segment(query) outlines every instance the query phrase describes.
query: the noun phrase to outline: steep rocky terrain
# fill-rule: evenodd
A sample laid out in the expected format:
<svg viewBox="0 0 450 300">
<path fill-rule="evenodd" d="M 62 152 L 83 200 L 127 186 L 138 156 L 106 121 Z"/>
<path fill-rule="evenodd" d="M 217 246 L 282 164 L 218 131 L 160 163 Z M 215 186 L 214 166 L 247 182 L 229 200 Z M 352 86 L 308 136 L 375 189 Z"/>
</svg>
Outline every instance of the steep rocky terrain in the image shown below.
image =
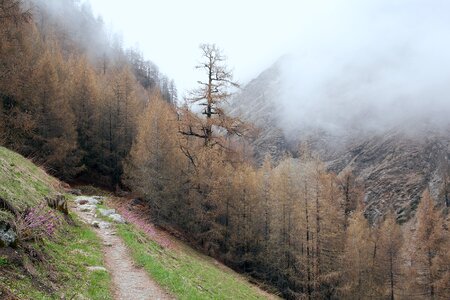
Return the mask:
<svg viewBox="0 0 450 300">
<path fill-rule="evenodd" d="M 281 83 L 279 77 L 279 64 L 274 64 L 273 66 L 262 73 L 255 79 L 248 83 L 231 101 L 230 110 L 233 115 L 239 116 L 248 122 L 256 126 L 259 131 L 256 137 L 251 141 L 255 149 L 257 162 L 261 162 L 264 158 L 265 154 L 270 154 L 276 160 L 280 158 L 287 148 L 287 143 L 282 130 L 277 125 L 278 108 L 275 101 L 272 100 L 276 98 L 277 92 L 281 87 Z"/>
<path fill-rule="evenodd" d="M 338 173 L 346 168 L 350 168 L 363 184 L 365 189 L 366 212 L 371 219 L 375 219 L 392 209 L 396 212 L 400 221 L 407 220 L 419 203 L 422 192 L 428 187 L 433 197 L 440 202 L 444 203 L 445 178 L 448 174 L 448 159 L 450 152 L 450 135 L 444 135 L 433 132 L 428 135 L 411 136 L 396 131 L 372 137 L 355 145 L 349 145 L 345 151 L 334 157 L 329 158 L 329 169 Z"/>
<path fill-rule="evenodd" d="M 260 136 L 253 141 L 258 159 L 269 153 L 277 159 L 288 149 L 295 155 L 299 143 L 306 142 L 313 151 L 319 154 L 320 158 L 327 163 L 329 170 L 338 174 L 342 171 L 350 169 L 363 185 L 365 194 L 366 213 L 370 220 L 374 220 L 391 210 L 395 211 L 400 222 L 407 220 L 416 207 L 424 190 L 428 187 L 436 200 L 444 205 L 448 187 L 448 176 L 449 172 L 448 161 L 450 153 L 450 130 L 439 129 L 430 125 L 421 125 L 414 122 L 397 127 L 371 133 L 362 133 L 353 128 L 344 133 L 338 134 L 316 128 L 304 128 L 286 137 L 280 121 L 283 117 L 280 113 L 278 97 L 282 92 L 280 63 L 277 63 L 250 82 L 231 103 L 238 108 L 233 109 L 233 113 L 240 113 L 243 119 L 256 125 L 260 130 Z"/>
</svg>

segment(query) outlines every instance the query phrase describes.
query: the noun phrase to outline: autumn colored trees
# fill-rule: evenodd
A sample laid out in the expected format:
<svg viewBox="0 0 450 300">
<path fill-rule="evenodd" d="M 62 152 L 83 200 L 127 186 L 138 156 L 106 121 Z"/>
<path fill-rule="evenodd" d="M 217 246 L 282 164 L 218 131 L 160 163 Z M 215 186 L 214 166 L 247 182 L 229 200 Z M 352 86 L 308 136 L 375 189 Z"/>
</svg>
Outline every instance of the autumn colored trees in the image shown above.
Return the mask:
<svg viewBox="0 0 450 300">
<path fill-rule="evenodd" d="M 328 173 L 323 163 L 306 147 L 302 147 L 302 155 L 297 159 L 287 156 L 274 165 L 269 156 L 260 167 L 247 158 L 241 146 L 246 141 L 237 139 L 225 144 L 226 131 L 207 125 L 217 121 L 213 113 L 209 124 L 207 113 L 203 118 L 186 107 L 178 108 L 165 103 L 161 94 L 153 94 L 138 124 L 138 135 L 133 145 L 126 169 L 127 183 L 149 203 L 154 221 L 163 226 L 169 226 L 181 231 L 199 248 L 235 268 L 273 285 L 288 299 L 432 299 L 448 294 L 449 262 L 445 250 L 448 233 L 444 217 L 426 192 L 417 213 L 418 222 L 410 229 L 402 228 L 396 221 L 394 212 L 371 224 L 365 217 L 362 186 L 350 169 L 338 175 Z M 207 97 L 201 103 L 208 112 Z"/>
<path fill-rule="evenodd" d="M 429 299 L 445 299 L 450 293 L 450 255 L 449 253 L 450 239 L 448 224 L 448 220 L 436 206 L 428 191 L 425 191 L 423 195 L 422 200 L 417 210 L 417 221 L 416 230 L 414 238 L 415 248 L 412 250 L 411 269 L 413 275 L 414 285 L 410 288 L 417 294 Z"/>
<path fill-rule="evenodd" d="M 450 293 L 450 248 L 448 212 L 448 177 L 440 200 L 435 202 L 428 192 L 424 193 L 414 219 L 406 225 L 397 224 L 394 212 L 370 224 L 365 217 L 362 184 L 349 169 L 337 175 L 330 173 L 320 159 L 303 146 L 300 158 L 285 157 L 274 164 L 268 155 L 261 166 L 251 160 L 251 149 L 242 134 L 247 128 L 240 120 L 227 116 L 225 102 L 236 85 L 225 63 L 225 57 L 217 45 L 201 44 L 202 62 L 198 67 L 204 71 L 204 77 L 182 107 L 176 105 L 176 88 L 173 82 L 160 73 L 157 67 L 134 50 L 124 51 L 120 44 L 112 42 L 99 52 L 80 42 L 80 36 L 72 36 L 66 26 L 58 26 L 57 11 L 47 15 L 44 10 L 32 11 L 34 17 L 22 9 L 19 0 L 0 0 L 0 143 L 38 161 L 53 173 L 66 180 L 79 179 L 112 187 L 121 185 L 130 189 L 144 199 L 151 209 L 153 220 L 160 225 L 172 227 L 184 233 L 191 242 L 208 254 L 218 258 L 235 268 L 273 285 L 288 299 L 447 299 Z M 79 17 L 96 28 L 100 25 L 86 9 Z M 80 10 L 75 1 L 63 0 L 64 4 L 76 11 Z M 188 106 L 197 104 L 201 107 L 200 113 Z"/>
<path fill-rule="evenodd" d="M 96 19 L 86 6 L 70 0 L 66 0 L 49 5 L 44 1 L 34 1 L 31 6 L 26 1 L 4 0 L 0 2 L 0 143 L 33 159 L 54 174 L 65 180 L 79 179 L 113 188 L 120 184 L 125 160 L 128 156 L 137 131 L 137 122 L 151 93 L 163 91 L 163 87 L 168 83 L 164 91 L 167 101 L 174 101 L 176 88 L 167 78 L 158 72 L 156 66 L 131 52 L 124 51 L 121 46 L 112 41 L 108 44 L 102 23 Z M 80 28 L 70 28 L 80 21 L 84 22 Z M 91 48 L 98 45 L 103 40 L 101 50 Z M 53 6 L 59 6 L 66 15 L 62 16 L 60 11 Z M 88 45 L 85 40 L 91 40 L 93 45 Z M 26 11 L 25 4 L 32 8 Z M 81 32 L 86 36 L 80 37 Z"/>
</svg>

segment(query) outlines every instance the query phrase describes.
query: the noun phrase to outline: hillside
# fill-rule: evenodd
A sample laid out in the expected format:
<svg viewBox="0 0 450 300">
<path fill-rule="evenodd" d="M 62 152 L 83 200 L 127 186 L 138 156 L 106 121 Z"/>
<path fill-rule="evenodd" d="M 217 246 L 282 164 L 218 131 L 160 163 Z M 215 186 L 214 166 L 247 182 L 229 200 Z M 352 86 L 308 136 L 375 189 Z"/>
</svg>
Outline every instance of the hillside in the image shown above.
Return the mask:
<svg viewBox="0 0 450 300">
<path fill-rule="evenodd" d="M 261 134 L 253 143 L 257 159 L 268 153 L 277 158 L 288 150 L 294 156 L 298 155 L 298 144 L 305 143 L 326 163 L 328 170 L 337 173 L 350 170 L 364 187 L 364 201 L 366 208 L 366 215 L 372 220 L 378 219 L 391 210 L 395 211 L 399 220 L 403 222 L 411 217 L 420 200 L 422 192 L 428 187 L 439 204 L 444 206 L 448 197 L 450 144 L 449 133 L 450 128 L 444 130 L 431 124 L 409 123 L 379 131 L 361 133 L 357 128 L 350 128 L 344 133 L 338 133 L 311 126 L 293 131 L 283 127 L 283 116 L 277 108 L 282 105 L 280 99 L 283 94 L 282 76 L 281 71 L 283 59 L 254 79 L 233 100 L 234 111 L 239 111 L 244 119 L 257 125 Z M 267 148 L 258 146 L 261 139 Z"/>
<path fill-rule="evenodd" d="M 275 298 L 248 283 L 245 278 L 217 262 L 201 254 L 167 234 L 165 239 L 170 241 L 170 247 L 160 239 L 154 240 L 144 229 L 152 225 L 142 218 L 130 218 L 128 224 L 118 225 L 116 240 L 102 241 L 103 236 L 99 228 L 91 226 L 92 220 L 87 223 L 79 221 L 77 215 L 71 212 L 67 220 L 59 213 L 61 220 L 55 233 L 42 239 L 34 239 L 20 240 L 25 236 L 17 231 L 18 220 L 31 208 L 46 206 L 45 197 L 52 197 L 62 191 L 61 183 L 28 160 L 17 154 L 0 146 L 0 196 L 4 200 L 0 210 L 0 230 L 11 227 L 17 234 L 17 241 L 10 245 L 0 247 L 0 299 L 112 299 L 116 285 L 115 272 L 109 258 L 116 256 L 122 262 L 126 260 L 126 251 L 120 254 L 115 247 L 123 238 L 124 244 L 132 254 L 130 268 L 137 268 L 131 264 L 136 264 L 150 276 L 155 278 L 156 282 L 170 291 L 179 299 L 258 299 Z M 128 201 L 120 198 L 114 202 L 106 201 L 112 204 Z M 70 204 L 72 211 L 77 209 L 71 199 Z M 130 282 L 131 276 L 123 279 Z M 125 274 L 125 268 L 118 272 Z M 14 215 L 11 210 L 19 215 Z"/>
<path fill-rule="evenodd" d="M 238 116 L 248 122 L 256 126 L 259 130 L 258 135 L 251 141 L 256 153 L 256 161 L 261 162 L 264 158 L 265 154 L 269 154 L 276 160 L 280 159 L 284 151 L 287 150 L 287 143 L 283 132 L 277 125 L 277 120 L 279 113 L 279 108 L 274 101 L 270 100 L 276 98 L 277 92 L 281 87 L 281 83 L 279 77 L 279 62 L 263 72 L 256 78 L 243 87 L 240 92 L 231 99 L 228 109 L 232 115 Z"/>
<path fill-rule="evenodd" d="M 440 206 L 448 206 L 448 181 L 449 171 L 448 160 L 450 156 L 450 140 L 448 135 L 431 130 L 427 134 L 410 136 L 399 131 L 392 131 L 383 135 L 371 137 L 360 143 L 349 145 L 346 150 L 337 156 L 330 158 L 328 167 L 338 173 L 345 169 L 351 169 L 355 175 L 365 186 L 365 200 L 367 216 L 372 220 L 378 219 L 387 213 L 392 209 L 396 214 L 399 221 L 404 222 L 410 219 L 417 207 L 424 190 L 429 189 L 433 197 Z"/>
<path fill-rule="evenodd" d="M 0 238 L 4 239 L 0 247 L 0 299 L 111 299 L 109 288 L 110 279 L 108 274 L 103 272 L 92 272 L 88 270 L 88 266 L 101 266 L 103 262 L 100 241 L 91 229 L 77 221 L 72 214 L 66 217 L 62 214 L 48 208 L 44 197 L 52 198 L 62 191 L 61 183 L 28 160 L 17 154 L 0 146 L 0 197 L 2 201 L 0 208 Z M 8 233 L 15 238 L 9 246 L 5 245 L 4 235 Z"/>
</svg>

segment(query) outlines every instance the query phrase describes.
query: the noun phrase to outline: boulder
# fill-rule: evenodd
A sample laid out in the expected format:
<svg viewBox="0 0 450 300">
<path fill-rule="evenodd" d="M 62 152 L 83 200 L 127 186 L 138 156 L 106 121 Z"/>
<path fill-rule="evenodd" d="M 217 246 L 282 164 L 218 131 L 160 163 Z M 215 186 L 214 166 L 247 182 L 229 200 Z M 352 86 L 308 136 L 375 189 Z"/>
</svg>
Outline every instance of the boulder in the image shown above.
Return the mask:
<svg viewBox="0 0 450 300">
<path fill-rule="evenodd" d="M 85 204 L 87 205 L 81 205 L 79 206 L 79 210 L 82 212 L 94 212 L 96 209 L 96 205 L 91 205 Z"/>
<path fill-rule="evenodd" d="M 75 198 L 75 203 L 79 205 L 95 205 L 100 204 L 100 201 L 97 199 L 93 197 L 87 196 L 79 196 Z"/>
<path fill-rule="evenodd" d="M 101 266 L 89 266 L 86 268 L 90 271 L 100 271 L 107 272 L 107 269 Z"/>
<path fill-rule="evenodd" d="M 116 223 L 122 224 L 125 223 L 125 219 L 120 215 L 116 213 L 114 214 L 109 215 L 109 218 Z"/>
<path fill-rule="evenodd" d="M 90 224 L 94 227 L 102 229 L 106 229 L 110 228 L 111 224 L 107 222 L 94 220 L 94 221 Z"/>
<path fill-rule="evenodd" d="M 109 216 L 113 214 L 117 214 L 116 213 L 115 209 L 104 209 L 100 208 L 99 211 L 100 215 L 105 216 Z"/>
<path fill-rule="evenodd" d="M 93 196 L 90 198 L 92 198 L 98 201 L 98 204 L 103 204 L 105 197 L 101 196 Z"/>
<path fill-rule="evenodd" d="M 13 246 L 16 244 L 17 240 L 17 235 L 14 231 L 10 226 L 11 225 L 1 222 L 0 223 L 0 247 L 4 247 Z"/>
</svg>

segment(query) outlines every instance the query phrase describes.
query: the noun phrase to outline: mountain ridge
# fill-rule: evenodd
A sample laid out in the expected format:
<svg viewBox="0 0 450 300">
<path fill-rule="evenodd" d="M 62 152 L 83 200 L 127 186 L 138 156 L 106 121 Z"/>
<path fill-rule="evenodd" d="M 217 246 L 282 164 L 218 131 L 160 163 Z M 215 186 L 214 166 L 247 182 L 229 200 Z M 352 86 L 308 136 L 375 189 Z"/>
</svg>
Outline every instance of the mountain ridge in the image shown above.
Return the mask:
<svg viewBox="0 0 450 300">
<path fill-rule="evenodd" d="M 440 127 L 432 123 L 421 123 L 420 119 L 394 127 L 372 131 L 365 131 L 355 127 L 343 132 L 337 132 L 311 127 L 299 129 L 294 133 L 287 133 L 280 120 L 281 110 L 279 106 L 282 105 L 280 99 L 283 87 L 282 65 L 286 60 L 280 60 L 251 81 L 231 102 L 239 108 L 232 109 L 232 113 L 247 112 L 239 115 L 246 121 L 255 124 L 260 132 L 260 136 L 252 141 L 258 162 L 268 153 L 276 159 L 288 152 L 295 157 L 298 151 L 298 145 L 304 143 L 326 163 L 328 170 L 338 174 L 345 170 L 350 170 L 363 185 L 365 210 L 366 216 L 373 221 L 383 216 L 391 210 L 396 213 L 398 221 L 404 222 L 412 216 L 424 190 L 428 188 L 433 196 L 440 204 L 445 205 L 444 198 L 448 200 L 448 177 L 449 171 L 448 162 L 450 155 L 450 128 Z M 267 142 L 266 148 L 260 145 Z"/>
</svg>

